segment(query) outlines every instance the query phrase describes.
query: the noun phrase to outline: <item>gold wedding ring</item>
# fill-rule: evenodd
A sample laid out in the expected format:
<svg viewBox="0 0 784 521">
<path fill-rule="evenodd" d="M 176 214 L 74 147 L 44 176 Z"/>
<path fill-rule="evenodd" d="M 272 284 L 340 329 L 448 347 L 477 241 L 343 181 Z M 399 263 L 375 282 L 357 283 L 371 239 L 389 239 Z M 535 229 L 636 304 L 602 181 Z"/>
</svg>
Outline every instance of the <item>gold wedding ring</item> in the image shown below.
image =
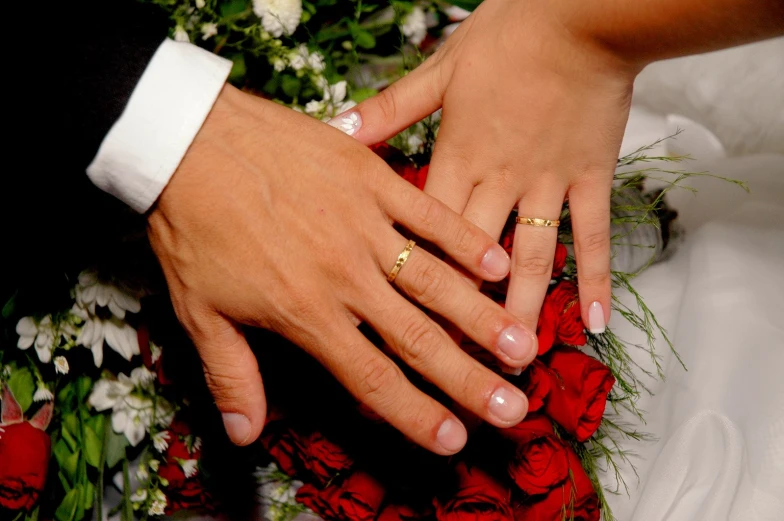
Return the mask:
<svg viewBox="0 0 784 521">
<path fill-rule="evenodd" d="M 415 241 L 409 240 L 404 250 L 400 253 L 394 266 L 389 273 L 387 277 L 388 282 L 393 282 L 396 278 L 403 266 L 407 261 L 411 252 L 415 246 Z"/>
<path fill-rule="evenodd" d="M 539 227 L 558 227 L 560 223 L 560 220 L 553 220 L 537 218 L 533 218 L 517 216 L 516 219 L 516 223 L 519 224 L 529 225 Z"/>
</svg>

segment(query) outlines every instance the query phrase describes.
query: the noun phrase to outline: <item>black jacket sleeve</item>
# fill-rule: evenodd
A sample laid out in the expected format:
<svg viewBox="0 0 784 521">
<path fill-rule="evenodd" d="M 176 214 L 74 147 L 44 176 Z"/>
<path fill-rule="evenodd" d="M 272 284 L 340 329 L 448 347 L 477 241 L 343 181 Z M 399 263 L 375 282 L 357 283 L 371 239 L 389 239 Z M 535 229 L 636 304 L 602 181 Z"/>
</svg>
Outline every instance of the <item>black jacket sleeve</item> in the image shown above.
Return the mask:
<svg viewBox="0 0 784 521">
<path fill-rule="evenodd" d="M 85 172 L 108 131 L 122 113 L 133 90 L 156 50 L 167 35 L 170 24 L 166 13 L 157 6 L 133 0 L 80 0 L 76 2 L 46 2 L 24 3 L 25 13 L 16 13 L 17 23 L 12 30 L 14 37 L 6 39 L 7 66 L 5 79 L 10 88 L 6 97 L 6 125 L 11 134 L 0 184 L 0 208 L 4 248 L 10 255 L 2 255 L 7 259 L 20 261 L 27 272 L 40 272 L 66 258 L 73 260 L 67 264 L 78 265 L 92 259 L 106 245 L 99 239 L 111 235 L 111 230 L 130 212 L 118 201 L 94 187 Z"/>
</svg>

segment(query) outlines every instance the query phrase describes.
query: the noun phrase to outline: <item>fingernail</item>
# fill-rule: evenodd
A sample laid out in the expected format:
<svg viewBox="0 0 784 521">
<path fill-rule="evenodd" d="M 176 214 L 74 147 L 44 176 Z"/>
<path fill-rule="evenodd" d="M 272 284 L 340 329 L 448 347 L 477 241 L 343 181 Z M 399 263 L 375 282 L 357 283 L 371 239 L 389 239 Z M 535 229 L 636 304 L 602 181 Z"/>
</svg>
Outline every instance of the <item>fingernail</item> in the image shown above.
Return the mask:
<svg viewBox="0 0 784 521">
<path fill-rule="evenodd" d="M 251 424 L 247 417 L 243 415 L 235 413 L 223 413 L 222 418 L 226 432 L 233 443 L 239 445 L 245 444 L 250 436 L 251 430 Z"/>
<path fill-rule="evenodd" d="M 334 117 L 327 122 L 329 125 L 342 131 L 351 137 L 362 127 L 362 119 L 359 112 L 350 112 Z"/>
<path fill-rule="evenodd" d="M 496 277 L 504 277 L 509 273 L 510 265 L 510 261 L 509 257 L 506 253 L 500 246 L 497 247 L 493 246 L 485 254 L 480 265 L 483 270 Z"/>
<path fill-rule="evenodd" d="M 504 363 L 499 361 L 498 363 L 500 368 L 503 373 L 513 376 L 521 376 L 523 369 L 522 367 L 512 367 Z"/>
<path fill-rule="evenodd" d="M 499 387 L 491 396 L 488 408 L 491 414 L 503 422 L 509 423 L 521 420 L 527 411 L 527 400 L 523 394 L 511 390 L 504 387 Z"/>
<path fill-rule="evenodd" d="M 456 452 L 463 448 L 467 440 L 467 433 L 464 427 L 458 422 L 452 419 L 446 419 L 441 425 L 437 434 L 437 441 L 444 449 L 450 452 Z"/>
<path fill-rule="evenodd" d="M 589 331 L 593 334 L 600 334 L 605 332 L 606 326 L 603 308 L 600 302 L 596 301 L 589 306 L 588 319 L 589 325 L 588 323 Z"/>
<path fill-rule="evenodd" d="M 497 341 L 497 348 L 512 360 L 521 362 L 529 359 L 534 352 L 534 342 L 533 335 L 519 325 L 511 325 L 502 331 Z"/>
</svg>

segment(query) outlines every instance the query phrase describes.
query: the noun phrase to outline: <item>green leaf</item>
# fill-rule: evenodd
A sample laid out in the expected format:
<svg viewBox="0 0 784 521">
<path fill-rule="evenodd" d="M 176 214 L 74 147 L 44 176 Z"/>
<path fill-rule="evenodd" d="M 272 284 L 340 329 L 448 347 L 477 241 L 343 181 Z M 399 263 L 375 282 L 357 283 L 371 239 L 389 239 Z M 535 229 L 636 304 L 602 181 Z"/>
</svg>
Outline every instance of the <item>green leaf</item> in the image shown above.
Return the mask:
<svg viewBox="0 0 784 521">
<path fill-rule="evenodd" d="M 3 306 L 1 315 L 3 319 L 7 319 L 14 313 L 16 306 L 16 299 L 18 294 L 18 290 L 11 297 Z"/>
<path fill-rule="evenodd" d="M 244 54 L 240 53 L 236 53 L 228 57 L 232 60 L 233 64 L 228 80 L 233 83 L 243 83 L 247 70 Z"/>
<path fill-rule="evenodd" d="M 482 2 L 482 0 L 449 0 L 448 3 L 464 9 L 470 11 L 474 11 Z"/>
<path fill-rule="evenodd" d="M 129 443 L 126 437 L 122 434 L 116 434 L 107 424 L 107 430 L 109 438 L 107 446 L 106 457 L 106 466 L 111 469 L 124 459 L 126 454 L 126 449 Z"/>
<path fill-rule="evenodd" d="M 78 395 L 80 402 L 84 402 L 88 397 L 93 386 L 93 382 L 91 378 L 86 376 L 81 376 L 77 381 L 77 389 Z"/>
<path fill-rule="evenodd" d="M 77 451 L 66 457 L 60 462 L 60 466 L 71 483 L 76 484 L 77 482 L 77 474 L 78 468 L 79 458 L 81 451 L 77 449 Z"/>
<path fill-rule="evenodd" d="M 293 76 L 289 75 L 282 75 L 281 78 L 281 88 L 284 93 L 288 96 L 294 98 L 298 96 L 300 92 L 301 88 L 301 81 L 297 78 Z"/>
<path fill-rule="evenodd" d="M 33 396 L 36 387 L 34 381 L 31 371 L 27 368 L 13 369 L 13 371 L 7 382 L 10 389 L 23 411 L 27 411 L 33 402 Z"/>
<path fill-rule="evenodd" d="M 76 513 L 81 493 L 81 487 L 77 486 L 67 493 L 55 512 L 55 518 L 59 521 L 72 521 Z"/>
<path fill-rule="evenodd" d="M 247 0 L 228 0 L 221 3 L 220 8 L 220 12 L 222 17 L 227 17 L 239 14 L 246 10 L 248 4 Z"/>
<path fill-rule="evenodd" d="M 352 90 L 351 99 L 357 103 L 359 103 L 377 94 L 379 92 L 375 89 L 369 88 L 361 88 Z"/>
<path fill-rule="evenodd" d="M 97 434 L 91 427 L 86 426 L 85 431 L 84 449 L 85 453 L 85 458 L 88 464 L 97 469 L 101 460 L 101 454 L 103 447 L 103 442 L 102 437 Z"/>
<path fill-rule="evenodd" d="M 96 493 L 96 488 L 91 482 L 87 482 L 84 490 L 85 490 L 82 500 L 82 506 L 85 511 L 89 511 L 93 506 Z"/>
</svg>

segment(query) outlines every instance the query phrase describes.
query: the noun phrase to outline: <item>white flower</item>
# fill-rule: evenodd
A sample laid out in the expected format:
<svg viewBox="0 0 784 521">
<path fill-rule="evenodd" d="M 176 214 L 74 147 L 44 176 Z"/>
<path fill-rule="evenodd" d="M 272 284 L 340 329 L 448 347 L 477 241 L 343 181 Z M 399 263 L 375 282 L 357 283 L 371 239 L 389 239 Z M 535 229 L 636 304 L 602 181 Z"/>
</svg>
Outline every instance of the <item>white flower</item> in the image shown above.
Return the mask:
<svg viewBox="0 0 784 521">
<path fill-rule="evenodd" d="M 39 360 L 43 363 L 48 363 L 51 359 L 52 352 L 57 337 L 51 315 L 47 315 L 37 323 L 32 317 L 25 317 L 19 320 L 16 327 L 16 331 L 20 338 L 19 339 L 17 345 L 20 349 L 25 350 L 34 344 Z"/>
<path fill-rule="evenodd" d="M 409 14 L 405 18 L 401 27 L 401 30 L 412 44 L 418 46 L 424 39 L 427 33 L 426 15 L 423 9 L 416 5 Z"/>
<path fill-rule="evenodd" d="M 174 37 L 175 41 L 180 42 L 189 42 L 190 40 L 187 31 L 180 25 L 176 25 L 174 33 Z"/>
<path fill-rule="evenodd" d="M 96 367 L 102 366 L 104 341 L 115 351 L 127 360 L 140 353 L 137 334 L 133 327 L 116 317 L 104 319 L 90 314 L 87 309 L 75 304 L 70 312 L 83 319 L 84 323 L 76 340 L 77 344 L 91 349 Z"/>
<path fill-rule="evenodd" d="M 200 437 L 196 436 L 193 441 L 192 446 L 192 450 L 191 452 L 199 451 L 202 445 L 202 440 Z"/>
<path fill-rule="evenodd" d="M 414 154 L 421 151 L 424 144 L 424 141 L 422 137 L 416 134 L 413 134 L 408 137 L 406 142 L 407 150 L 406 152 L 409 154 Z"/>
<path fill-rule="evenodd" d="M 152 459 L 148 462 L 148 465 L 151 471 L 156 472 L 158 471 L 160 463 L 158 460 Z"/>
<path fill-rule="evenodd" d="M 304 68 L 308 63 L 309 56 L 310 56 L 306 45 L 301 44 L 294 50 L 290 51 L 287 57 L 290 65 L 294 70 L 300 70 Z"/>
<path fill-rule="evenodd" d="M 161 453 L 165 452 L 169 446 L 170 433 L 167 431 L 161 431 L 152 436 L 153 445 L 156 450 Z M 152 460 L 150 464 L 152 468 Z M 156 468 L 152 470 L 157 470 Z"/>
<path fill-rule="evenodd" d="M 204 23 L 201 28 L 202 36 L 202 40 L 206 40 L 218 33 L 217 25 L 214 23 Z"/>
<path fill-rule="evenodd" d="M 148 515 L 165 515 L 166 500 L 161 501 L 156 499 L 151 504 L 148 510 Z"/>
<path fill-rule="evenodd" d="M 54 395 L 48 388 L 43 385 L 39 384 L 34 394 L 33 398 L 34 402 L 49 401 L 54 400 Z"/>
<path fill-rule="evenodd" d="M 132 394 L 125 397 L 113 409 L 112 418 L 112 427 L 115 432 L 124 434 L 131 445 L 135 447 L 144 437 L 150 425 L 151 411 L 153 407 L 153 403 L 151 399 Z"/>
<path fill-rule="evenodd" d="M 286 61 L 279 57 L 277 57 L 272 60 L 273 69 L 279 72 L 282 72 L 286 67 L 287 66 Z"/>
<path fill-rule="evenodd" d="M 342 102 L 345 98 L 347 93 L 347 81 L 339 81 L 333 85 L 329 86 L 324 89 L 323 99 L 326 101 L 329 101 L 333 103 L 338 103 Z"/>
<path fill-rule="evenodd" d="M 132 383 L 137 386 L 144 387 L 148 387 L 155 379 L 156 375 L 143 366 L 134 368 L 131 372 L 130 377 Z"/>
<path fill-rule="evenodd" d="M 305 111 L 307 114 L 314 115 L 319 114 L 325 110 L 326 106 L 324 102 L 320 101 L 312 100 L 305 105 Z"/>
<path fill-rule="evenodd" d="M 299 24 L 302 14 L 302 4 L 301 0 L 253 0 L 253 8 L 254 12 L 262 21 L 263 28 L 274 36 L 279 37 L 284 34 L 291 35 Z"/>
<path fill-rule="evenodd" d="M 130 501 L 134 503 L 143 503 L 147 498 L 147 490 L 142 488 L 138 488 L 130 498 Z"/>
<path fill-rule="evenodd" d="M 69 365 L 67 359 L 63 356 L 58 356 L 54 358 L 54 364 L 56 373 L 64 374 L 68 374 L 69 370 Z"/>
<path fill-rule="evenodd" d="M 121 373 L 118 380 L 102 379 L 96 382 L 88 399 L 88 404 L 100 412 L 113 408 L 119 402 L 132 392 L 134 386 L 128 377 Z"/>
<path fill-rule="evenodd" d="M 188 460 L 178 458 L 177 461 L 181 467 L 186 478 L 190 478 L 194 476 L 198 473 L 198 460 L 194 459 L 186 459 Z"/>
<path fill-rule="evenodd" d="M 138 468 L 136 472 L 136 476 L 139 481 L 144 481 L 148 479 L 149 478 L 149 474 L 145 465 L 141 464 Z"/>
<path fill-rule="evenodd" d="M 450 21 L 457 22 L 464 20 L 471 14 L 471 12 L 459 7 L 452 5 L 444 7 L 443 11 L 447 16 Z"/>
<path fill-rule="evenodd" d="M 205 6 L 206 2 L 205 0 L 195 0 L 195 4 L 198 9 L 201 9 Z"/>
<path fill-rule="evenodd" d="M 151 360 L 153 364 L 157 362 L 160 357 L 162 353 L 162 348 L 154 343 L 150 341 L 151 359 Z"/>
<path fill-rule="evenodd" d="M 3 368 L 2 373 L 3 378 L 7 379 L 11 376 L 12 370 L 11 366 L 6 364 Z"/>
<path fill-rule="evenodd" d="M 318 52 L 313 52 L 308 58 L 308 63 L 310 67 L 314 72 L 319 73 L 323 72 L 325 70 L 326 66 L 323 55 Z"/>
<path fill-rule="evenodd" d="M 141 307 L 139 299 L 113 284 L 101 282 L 96 272 L 85 269 L 78 277 L 79 282 L 74 289 L 75 300 L 81 307 L 87 309 L 91 315 L 96 315 L 96 306 L 107 307 L 113 315 L 120 319 L 124 319 L 126 312 L 138 313 Z"/>
</svg>

